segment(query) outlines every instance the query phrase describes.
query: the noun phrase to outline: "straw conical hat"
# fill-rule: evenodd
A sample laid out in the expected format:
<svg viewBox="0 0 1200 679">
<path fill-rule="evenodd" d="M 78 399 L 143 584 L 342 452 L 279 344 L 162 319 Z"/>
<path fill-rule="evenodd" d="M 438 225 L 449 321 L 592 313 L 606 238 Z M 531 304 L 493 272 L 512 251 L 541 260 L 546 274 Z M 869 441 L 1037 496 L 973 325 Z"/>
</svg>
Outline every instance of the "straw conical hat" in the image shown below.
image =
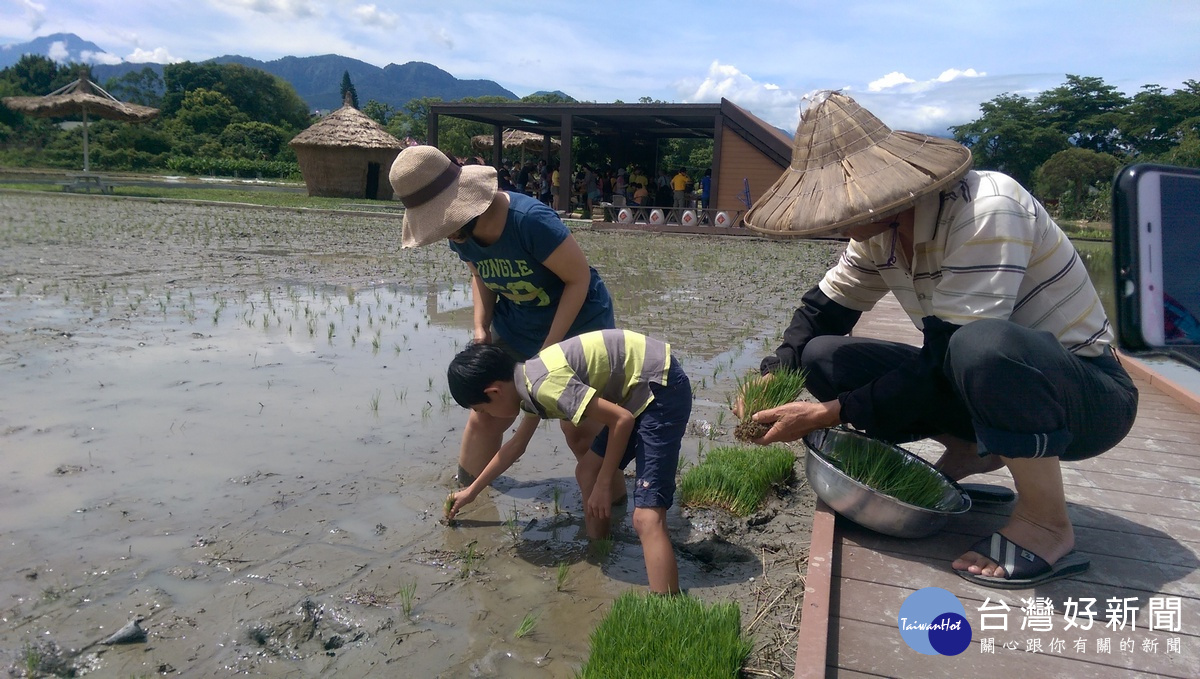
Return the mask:
<svg viewBox="0 0 1200 679">
<path fill-rule="evenodd" d="M 749 228 L 766 235 L 779 238 L 825 235 L 853 226 L 875 222 L 902 212 L 925 194 L 940 190 L 960 177 L 971 168 L 972 156 L 968 148 L 951 140 L 910 132 L 894 131 L 848 97 L 834 91 L 805 111 L 796 133 L 791 164 L 773 186 L 754 203 L 743 219 Z"/>
</svg>

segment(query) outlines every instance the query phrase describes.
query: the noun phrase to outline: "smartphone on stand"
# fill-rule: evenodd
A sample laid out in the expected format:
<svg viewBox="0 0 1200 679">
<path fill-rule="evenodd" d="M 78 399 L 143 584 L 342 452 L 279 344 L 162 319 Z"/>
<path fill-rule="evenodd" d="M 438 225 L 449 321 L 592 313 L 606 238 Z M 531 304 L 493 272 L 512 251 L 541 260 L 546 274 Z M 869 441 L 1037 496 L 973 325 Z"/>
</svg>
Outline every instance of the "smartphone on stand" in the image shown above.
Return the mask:
<svg viewBox="0 0 1200 679">
<path fill-rule="evenodd" d="M 1200 169 L 1153 164 L 1136 164 L 1124 167 L 1113 181 L 1113 241 L 1118 343 L 1123 350 L 1164 354 L 1200 369 Z"/>
</svg>

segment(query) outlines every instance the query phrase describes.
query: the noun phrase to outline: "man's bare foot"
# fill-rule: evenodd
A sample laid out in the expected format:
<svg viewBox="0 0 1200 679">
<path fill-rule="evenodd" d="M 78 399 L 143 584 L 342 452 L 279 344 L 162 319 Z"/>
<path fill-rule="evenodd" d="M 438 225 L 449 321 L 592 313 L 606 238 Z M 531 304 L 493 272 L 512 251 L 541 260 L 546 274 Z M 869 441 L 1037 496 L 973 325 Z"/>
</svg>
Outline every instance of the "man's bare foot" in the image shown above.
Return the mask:
<svg viewBox="0 0 1200 679">
<path fill-rule="evenodd" d="M 999 531 L 1003 536 L 1023 549 L 1033 553 L 1052 565 L 1059 559 L 1072 550 L 1074 546 L 1073 527 L 1068 523 L 1064 526 L 1050 526 L 1040 525 L 1022 516 L 1018 507 L 1008 524 Z M 1005 569 L 987 556 L 974 551 L 968 551 L 951 563 L 953 569 L 979 575 L 1002 578 L 1006 576 Z"/>
<path fill-rule="evenodd" d="M 942 441 L 947 449 L 933 466 L 938 469 L 957 482 L 971 475 L 991 472 L 1003 467 L 1003 463 L 999 456 L 995 455 L 978 456 L 977 445 L 958 439 Z"/>
</svg>

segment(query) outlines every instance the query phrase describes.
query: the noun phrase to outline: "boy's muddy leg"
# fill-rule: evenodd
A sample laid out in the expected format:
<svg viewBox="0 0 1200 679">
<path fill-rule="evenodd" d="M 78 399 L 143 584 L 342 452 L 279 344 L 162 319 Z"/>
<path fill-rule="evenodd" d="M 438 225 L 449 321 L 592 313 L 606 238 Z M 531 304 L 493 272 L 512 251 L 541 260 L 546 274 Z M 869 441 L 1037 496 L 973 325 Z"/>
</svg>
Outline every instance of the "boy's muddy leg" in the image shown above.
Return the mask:
<svg viewBox="0 0 1200 679">
<path fill-rule="evenodd" d="M 561 420 L 561 427 L 568 446 L 574 454 L 578 462 L 588 452 L 593 441 L 603 428 L 602 424 L 595 422 L 583 422 L 578 426 L 573 425 L 569 421 Z M 613 493 L 613 505 L 626 505 L 628 496 L 623 471 L 619 468 L 615 471 L 612 483 Z"/>
<path fill-rule="evenodd" d="M 504 434 L 512 425 L 516 418 L 498 418 L 471 410 L 463 434 L 458 462 L 458 484 L 463 487 L 469 486 L 491 460 L 502 444 Z"/>
</svg>

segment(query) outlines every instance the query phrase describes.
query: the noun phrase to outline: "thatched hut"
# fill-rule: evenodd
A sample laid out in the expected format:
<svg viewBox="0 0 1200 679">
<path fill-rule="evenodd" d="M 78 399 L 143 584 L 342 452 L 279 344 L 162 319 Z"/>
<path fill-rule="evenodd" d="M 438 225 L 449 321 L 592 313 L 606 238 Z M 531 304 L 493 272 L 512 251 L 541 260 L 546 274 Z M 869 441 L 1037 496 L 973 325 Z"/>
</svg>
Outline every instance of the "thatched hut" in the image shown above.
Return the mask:
<svg viewBox="0 0 1200 679">
<path fill-rule="evenodd" d="M 289 144 L 295 151 L 309 196 L 341 197 L 392 200 L 393 193 L 388 177 L 390 167 L 404 144 L 388 133 L 378 123 L 347 103 L 297 135 Z"/>
</svg>

